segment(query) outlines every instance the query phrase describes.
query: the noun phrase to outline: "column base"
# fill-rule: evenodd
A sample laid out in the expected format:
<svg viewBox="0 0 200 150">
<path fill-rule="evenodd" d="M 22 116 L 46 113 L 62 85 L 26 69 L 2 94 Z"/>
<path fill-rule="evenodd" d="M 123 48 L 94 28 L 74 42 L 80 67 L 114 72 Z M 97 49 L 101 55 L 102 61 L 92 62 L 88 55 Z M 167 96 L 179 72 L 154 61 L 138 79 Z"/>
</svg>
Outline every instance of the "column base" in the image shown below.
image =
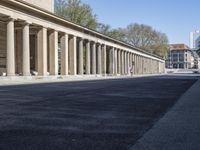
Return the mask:
<svg viewBox="0 0 200 150">
<path fill-rule="evenodd" d="M 15 74 L 9 74 L 11 73 L 8 74 L 7 72 L 6 76 L 11 77 L 15 77 L 17 75 Z"/>
</svg>

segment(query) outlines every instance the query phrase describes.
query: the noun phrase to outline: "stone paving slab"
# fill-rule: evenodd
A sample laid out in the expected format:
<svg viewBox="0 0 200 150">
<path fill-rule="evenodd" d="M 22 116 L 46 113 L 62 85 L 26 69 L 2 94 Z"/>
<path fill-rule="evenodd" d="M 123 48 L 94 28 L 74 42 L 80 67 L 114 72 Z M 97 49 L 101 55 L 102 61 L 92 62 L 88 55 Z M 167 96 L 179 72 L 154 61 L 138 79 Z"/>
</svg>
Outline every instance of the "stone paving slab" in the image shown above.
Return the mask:
<svg viewBox="0 0 200 150">
<path fill-rule="evenodd" d="M 176 104 L 163 118 L 159 120 L 159 122 L 154 125 L 154 127 L 149 130 L 143 137 L 139 139 L 136 143 L 130 150 L 199 150 L 200 148 L 200 80 L 198 80 L 180 99 Z"/>
</svg>

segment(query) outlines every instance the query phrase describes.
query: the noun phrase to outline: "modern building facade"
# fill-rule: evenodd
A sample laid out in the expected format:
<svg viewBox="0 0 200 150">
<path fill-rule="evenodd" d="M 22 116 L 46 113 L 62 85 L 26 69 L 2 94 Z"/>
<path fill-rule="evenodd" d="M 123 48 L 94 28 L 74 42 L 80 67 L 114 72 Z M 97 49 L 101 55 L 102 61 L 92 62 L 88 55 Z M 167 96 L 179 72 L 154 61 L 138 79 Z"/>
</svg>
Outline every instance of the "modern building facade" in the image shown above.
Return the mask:
<svg viewBox="0 0 200 150">
<path fill-rule="evenodd" d="M 194 65 L 194 59 L 193 54 L 191 50 L 187 45 L 183 44 L 171 44 L 170 47 L 169 54 L 168 52 L 168 57 L 166 61 L 166 68 L 175 69 L 189 69 L 193 67 Z"/>
<path fill-rule="evenodd" d="M 200 44 L 200 31 L 198 30 L 194 32 L 191 32 L 190 35 L 190 48 L 193 50 L 197 50 L 199 48 Z"/>
<path fill-rule="evenodd" d="M 130 68 L 134 67 L 135 74 L 149 74 L 162 73 L 164 72 L 165 64 L 163 59 L 154 55 L 145 52 L 137 48 L 94 31 L 60 18 L 53 14 L 54 8 L 53 0 L 0 0 L 0 28 L 1 32 L 0 37 L 0 74 L 8 76 L 29 76 L 36 71 L 38 76 L 55 76 L 59 75 L 63 76 L 74 75 L 128 75 Z"/>
</svg>

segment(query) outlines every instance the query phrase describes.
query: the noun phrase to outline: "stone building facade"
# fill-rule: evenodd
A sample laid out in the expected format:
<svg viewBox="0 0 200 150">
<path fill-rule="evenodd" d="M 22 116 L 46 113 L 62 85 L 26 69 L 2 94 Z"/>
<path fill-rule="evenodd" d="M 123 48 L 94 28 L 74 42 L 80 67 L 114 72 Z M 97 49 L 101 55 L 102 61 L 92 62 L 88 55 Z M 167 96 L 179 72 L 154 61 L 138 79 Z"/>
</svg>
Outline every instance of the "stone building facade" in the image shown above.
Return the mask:
<svg viewBox="0 0 200 150">
<path fill-rule="evenodd" d="M 27 2 L 28 3 L 43 9 L 53 13 L 54 11 L 54 0 L 21 0 Z"/>
<path fill-rule="evenodd" d="M 64 76 L 73 75 L 129 75 L 130 68 L 134 68 L 134 74 L 149 74 L 162 73 L 164 72 L 165 64 L 163 59 L 154 55 L 146 53 L 142 50 L 94 31 L 73 23 L 60 18 L 52 14 L 54 5 L 53 0 L 1 0 L 0 3 L 0 52 L 0 75 L 15 76 L 30 76 L 36 71 L 38 76 L 55 76 L 60 75 Z"/>
<path fill-rule="evenodd" d="M 168 57 L 166 61 L 166 68 L 181 69 L 189 69 L 193 68 L 194 64 L 194 57 L 192 51 L 187 45 L 183 44 L 171 44 L 170 46 L 170 50 L 168 54 Z"/>
</svg>

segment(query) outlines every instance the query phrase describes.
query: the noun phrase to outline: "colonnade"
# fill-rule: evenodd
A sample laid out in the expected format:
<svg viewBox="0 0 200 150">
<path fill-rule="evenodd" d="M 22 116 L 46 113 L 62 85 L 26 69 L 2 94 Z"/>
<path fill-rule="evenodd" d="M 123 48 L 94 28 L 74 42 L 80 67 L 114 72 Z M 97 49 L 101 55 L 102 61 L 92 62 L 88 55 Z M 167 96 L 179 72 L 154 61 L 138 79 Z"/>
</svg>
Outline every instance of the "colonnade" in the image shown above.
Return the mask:
<svg viewBox="0 0 200 150">
<path fill-rule="evenodd" d="M 72 75 L 130 75 L 131 69 L 134 74 L 149 74 L 162 73 L 163 69 L 160 61 L 155 59 L 149 58 L 135 53 L 130 51 L 131 50 L 122 49 L 96 41 L 92 41 L 92 40 L 59 31 L 55 29 L 46 28 L 41 26 L 37 26 L 36 31 L 36 52 L 37 56 L 35 69 L 38 73 L 38 76 L 45 76 L 50 75 L 54 76 L 61 75 L 63 76 Z M 10 18 L 7 22 L 7 61 L 6 59 L 7 67 L 7 76 L 15 76 L 16 72 L 15 67 L 16 67 L 15 54 L 15 44 L 19 44 L 15 42 L 15 20 Z M 30 29 L 34 26 L 30 23 L 25 21 L 20 23 L 21 24 L 22 40 L 22 76 L 31 76 L 30 63 Z M 60 51 L 60 66 L 59 63 L 59 49 Z"/>
</svg>

